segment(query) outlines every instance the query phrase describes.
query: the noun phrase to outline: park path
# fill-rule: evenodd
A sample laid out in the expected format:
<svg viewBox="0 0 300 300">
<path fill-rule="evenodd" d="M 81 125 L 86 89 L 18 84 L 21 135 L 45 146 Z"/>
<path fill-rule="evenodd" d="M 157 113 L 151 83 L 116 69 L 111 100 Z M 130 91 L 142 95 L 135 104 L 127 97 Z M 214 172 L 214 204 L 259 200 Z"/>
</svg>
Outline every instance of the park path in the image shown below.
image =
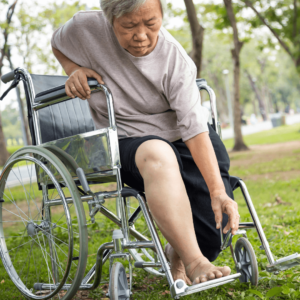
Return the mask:
<svg viewBox="0 0 300 300">
<path fill-rule="evenodd" d="M 26 184 L 30 183 L 30 179 L 32 182 L 36 182 L 36 174 L 35 169 L 32 169 L 32 175 L 31 173 L 31 169 L 29 173 L 29 171 L 27 166 L 20 166 L 16 168 L 13 168 L 13 172 L 10 172 L 10 174 L 7 180 L 7 184 L 9 188 L 22 185 L 21 182 L 24 184 Z M 22 178 L 22 180 L 20 183 L 20 178 Z"/>
<path fill-rule="evenodd" d="M 242 126 L 242 132 L 243 136 L 249 135 L 255 133 L 272 129 L 273 128 L 272 123 L 271 121 L 264 121 L 266 122 L 261 122 L 254 125 L 250 125 Z M 297 114 L 293 115 L 287 115 L 286 118 L 286 125 L 294 125 L 292 124 L 300 123 L 300 114 Z M 222 129 L 222 139 L 225 140 L 232 138 L 234 136 L 232 128 L 225 128 L 227 129 Z"/>
</svg>

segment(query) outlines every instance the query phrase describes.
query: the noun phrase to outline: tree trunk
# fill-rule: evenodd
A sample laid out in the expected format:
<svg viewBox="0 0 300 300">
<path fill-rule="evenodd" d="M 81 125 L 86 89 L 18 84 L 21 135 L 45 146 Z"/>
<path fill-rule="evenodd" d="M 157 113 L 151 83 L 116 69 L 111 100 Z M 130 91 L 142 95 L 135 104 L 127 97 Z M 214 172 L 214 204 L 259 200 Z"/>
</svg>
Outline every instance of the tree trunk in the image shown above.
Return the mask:
<svg viewBox="0 0 300 300">
<path fill-rule="evenodd" d="M 31 138 L 29 134 L 29 129 L 27 117 L 25 115 L 24 105 L 22 100 L 21 98 L 20 89 L 18 85 L 16 88 L 16 93 L 19 106 L 21 122 L 22 130 L 22 132 L 24 132 L 23 136 L 23 140 L 25 137 L 24 144 L 25 146 L 33 144 L 31 142 Z M 7 57 L 12 71 L 15 69 L 12 62 L 10 48 L 9 48 L 7 52 Z"/>
<path fill-rule="evenodd" d="M 202 67 L 202 55 L 203 51 L 204 27 L 200 24 L 199 23 L 195 7 L 193 0 L 184 0 L 186 7 L 188 17 L 192 34 L 193 48 L 190 54 L 190 56 L 196 65 L 197 69 L 197 77 L 200 78 L 201 71 Z"/>
<path fill-rule="evenodd" d="M 239 102 L 240 96 L 240 88 L 239 84 L 240 78 L 240 53 L 243 43 L 239 41 L 238 32 L 236 21 L 232 5 L 232 0 L 223 0 L 226 8 L 227 13 L 232 29 L 233 29 L 234 47 L 231 52 L 232 52 L 232 56 L 234 64 L 234 126 L 235 142 L 234 146 L 233 151 L 238 151 L 249 150 L 244 142 L 241 129 L 241 113 L 240 100 Z"/>
<path fill-rule="evenodd" d="M 2 71 L 4 59 L 7 56 L 8 44 L 9 27 L 11 22 L 12 17 L 14 13 L 15 7 L 18 1 L 19 0 L 15 0 L 13 4 L 9 6 L 8 11 L 6 17 L 7 15 L 6 25 L 3 31 L 3 37 L 4 43 L 0 51 L 1 56 L 0 57 L 0 78 L 2 75 Z M 5 138 L 2 125 L 1 112 L 0 113 L 0 165 L 3 166 L 9 157 L 10 155 L 7 150 L 6 145 Z"/>
<path fill-rule="evenodd" d="M 4 166 L 4 165 L 8 159 L 10 155 L 8 151 L 7 151 L 5 139 L 2 125 L 1 111 L 0 113 L 0 166 Z"/>
<path fill-rule="evenodd" d="M 255 83 L 253 79 L 248 71 L 246 71 L 246 74 L 248 78 L 250 84 L 255 94 L 259 104 L 259 109 L 262 117 L 264 121 L 267 121 L 267 117 L 266 112 L 265 105 L 258 91 Z"/>
</svg>

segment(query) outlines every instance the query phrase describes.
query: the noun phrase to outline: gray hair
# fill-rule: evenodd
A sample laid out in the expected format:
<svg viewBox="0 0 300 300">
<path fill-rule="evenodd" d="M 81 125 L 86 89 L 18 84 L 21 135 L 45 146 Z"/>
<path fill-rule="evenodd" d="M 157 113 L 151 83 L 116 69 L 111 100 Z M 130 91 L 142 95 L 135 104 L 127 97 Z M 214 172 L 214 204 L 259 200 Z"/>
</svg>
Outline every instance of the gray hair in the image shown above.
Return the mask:
<svg viewBox="0 0 300 300">
<path fill-rule="evenodd" d="M 133 11 L 138 9 L 143 5 L 144 5 L 147 0 L 100 0 L 100 6 L 104 13 L 108 21 L 112 24 L 113 24 L 113 19 L 114 17 L 118 18 L 124 15 L 124 14 L 133 12 Z M 160 0 L 161 7 L 163 16 L 166 9 L 166 0 Z"/>
</svg>

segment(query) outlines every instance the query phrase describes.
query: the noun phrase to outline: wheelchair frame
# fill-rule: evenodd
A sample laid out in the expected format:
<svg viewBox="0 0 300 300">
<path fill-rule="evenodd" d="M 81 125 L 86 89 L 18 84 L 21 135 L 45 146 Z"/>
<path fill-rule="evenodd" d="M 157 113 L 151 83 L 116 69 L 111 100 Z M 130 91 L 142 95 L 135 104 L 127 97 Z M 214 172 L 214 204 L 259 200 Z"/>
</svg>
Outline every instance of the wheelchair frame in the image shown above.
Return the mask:
<svg viewBox="0 0 300 300">
<path fill-rule="evenodd" d="M 188 286 L 181 280 L 174 281 L 160 240 L 143 194 L 128 188 L 123 188 L 120 173 L 120 162 L 118 144 L 117 128 L 113 104 L 113 97 L 109 89 L 104 85 L 99 84 L 92 89 L 92 93 L 103 91 L 107 101 L 109 121 L 109 127 L 64 139 L 64 140 L 85 139 L 93 138 L 101 142 L 104 137 L 109 146 L 105 153 L 110 161 L 107 167 L 93 174 L 86 175 L 79 170 L 77 163 L 73 161 L 69 154 L 64 152 L 60 146 L 60 140 L 42 144 L 41 133 L 38 115 L 39 109 L 71 99 L 67 96 L 35 104 L 35 93 L 33 84 L 30 74 L 24 69 L 20 68 L 15 70 L 15 74 L 19 74 L 27 92 L 32 110 L 36 143 L 38 147 L 46 148 L 62 159 L 72 175 L 75 182 L 79 182 L 84 188 L 86 195 L 81 196 L 81 201 L 90 204 L 90 215 L 92 219 L 98 211 L 122 229 L 125 238 L 101 245 L 98 250 L 96 263 L 83 279 L 77 290 L 93 290 L 100 285 L 102 267 L 109 257 L 111 267 L 114 259 L 122 257 L 129 261 L 130 271 L 130 292 L 132 288 L 132 276 L 131 257 L 128 252 L 124 254 L 124 250 L 142 249 L 146 248 L 155 249 L 159 261 L 148 262 L 138 261 L 134 265 L 154 274 L 166 276 L 169 284 L 172 298 L 178 299 L 183 296 L 198 292 L 231 282 L 240 277 L 241 273 L 231 275 L 192 286 Z M 266 271 L 277 273 L 300 264 L 300 254 L 295 254 L 275 261 L 246 186 L 241 179 L 232 177 L 235 182 L 235 187 L 241 189 L 253 222 L 249 223 L 240 223 L 238 234 L 246 236 L 245 230 L 255 228 L 262 244 L 261 248 L 265 251 L 269 264 Z M 211 106 L 212 125 L 215 131 L 221 136 L 221 129 L 218 119 L 215 93 L 207 84 L 204 79 L 197 79 L 197 85 L 200 91 L 205 90 L 209 95 Z M 93 180 L 97 177 L 116 177 L 117 191 L 93 193 L 89 188 L 88 182 Z M 152 238 L 151 242 L 133 227 L 134 223 L 141 210 L 143 214 Z M 139 203 L 139 207 L 129 219 L 126 207 L 126 197 L 136 197 Z M 116 198 L 117 216 L 102 205 L 105 199 Z M 45 206 L 53 206 L 62 205 L 62 199 L 50 202 L 45 201 Z M 229 245 L 237 270 L 239 266 L 232 245 Z M 38 289 L 47 290 L 52 287 L 48 284 L 39 284 Z M 228 235 L 222 243 L 222 250 L 226 247 L 231 235 Z M 68 290 L 70 286 L 64 285 L 61 290 Z M 73 198 L 66 198 L 67 203 L 72 203 Z M 138 241 L 130 241 L 131 234 Z M 153 269 L 158 267 L 162 268 L 159 272 Z M 85 170 L 88 166 L 80 166 Z M 95 277 L 92 284 L 88 283 Z M 0 253 L 2 258 L 4 254 Z"/>
</svg>

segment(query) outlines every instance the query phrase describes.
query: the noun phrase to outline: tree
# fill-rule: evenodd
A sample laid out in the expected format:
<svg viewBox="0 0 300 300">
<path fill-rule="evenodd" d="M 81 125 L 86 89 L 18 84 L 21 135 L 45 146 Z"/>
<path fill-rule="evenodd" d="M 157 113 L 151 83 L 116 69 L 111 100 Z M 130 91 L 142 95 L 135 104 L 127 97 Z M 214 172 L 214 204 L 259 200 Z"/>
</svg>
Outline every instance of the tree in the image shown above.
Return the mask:
<svg viewBox="0 0 300 300">
<path fill-rule="evenodd" d="M 256 86 L 256 81 L 252 77 L 247 69 L 245 72 L 251 86 L 255 94 L 258 101 L 259 105 L 260 112 L 263 119 L 265 121 L 267 120 L 266 109 L 265 110 L 265 105 L 258 90 Z"/>
<path fill-rule="evenodd" d="M 300 75 L 300 9 L 299 0 L 294 0 L 292 5 L 292 1 L 280 0 L 275 1 L 261 0 L 242 0 L 247 6 L 251 8 L 259 20 L 253 20 L 251 21 L 254 26 L 258 27 L 262 25 L 266 26 L 271 32 L 285 51 L 292 59 L 299 75 Z"/>
<path fill-rule="evenodd" d="M 195 6 L 193 2 L 193 0 L 184 0 L 186 8 L 187 14 L 189 20 L 192 36 L 193 47 L 190 56 L 196 65 L 197 69 L 197 77 L 200 78 L 201 71 L 202 67 L 202 58 L 203 48 L 204 32 L 205 30 L 203 26 L 199 23 L 197 15 Z"/>
<path fill-rule="evenodd" d="M 241 118 L 240 95 L 240 54 L 243 44 L 243 42 L 239 40 L 239 36 L 238 31 L 235 15 L 232 4 L 232 0 L 223 0 L 227 13 L 227 15 L 233 31 L 233 41 L 234 47 L 231 51 L 232 56 L 234 65 L 234 128 L 235 142 L 234 146 L 233 151 L 237 151 L 248 150 L 248 148 L 244 142 L 241 130 Z"/>
<path fill-rule="evenodd" d="M 6 56 L 7 58 L 8 48 L 8 43 L 9 29 L 12 19 L 18 0 L 15 0 L 13 4 L 9 6 L 7 13 L 7 16 L 6 21 L 4 25 L 3 34 L 4 42 L 2 47 L 0 51 L 1 56 L 0 57 L 0 78 L 3 74 L 2 73 L 2 69 L 4 65 L 4 60 Z M 1 113 L 0 116 L 0 165 L 2 165 L 3 166 L 9 157 L 9 154 L 6 147 L 5 139 L 2 124 L 1 117 Z M 7 1 L 1 1 L 2 3 L 7 4 Z"/>
</svg>

